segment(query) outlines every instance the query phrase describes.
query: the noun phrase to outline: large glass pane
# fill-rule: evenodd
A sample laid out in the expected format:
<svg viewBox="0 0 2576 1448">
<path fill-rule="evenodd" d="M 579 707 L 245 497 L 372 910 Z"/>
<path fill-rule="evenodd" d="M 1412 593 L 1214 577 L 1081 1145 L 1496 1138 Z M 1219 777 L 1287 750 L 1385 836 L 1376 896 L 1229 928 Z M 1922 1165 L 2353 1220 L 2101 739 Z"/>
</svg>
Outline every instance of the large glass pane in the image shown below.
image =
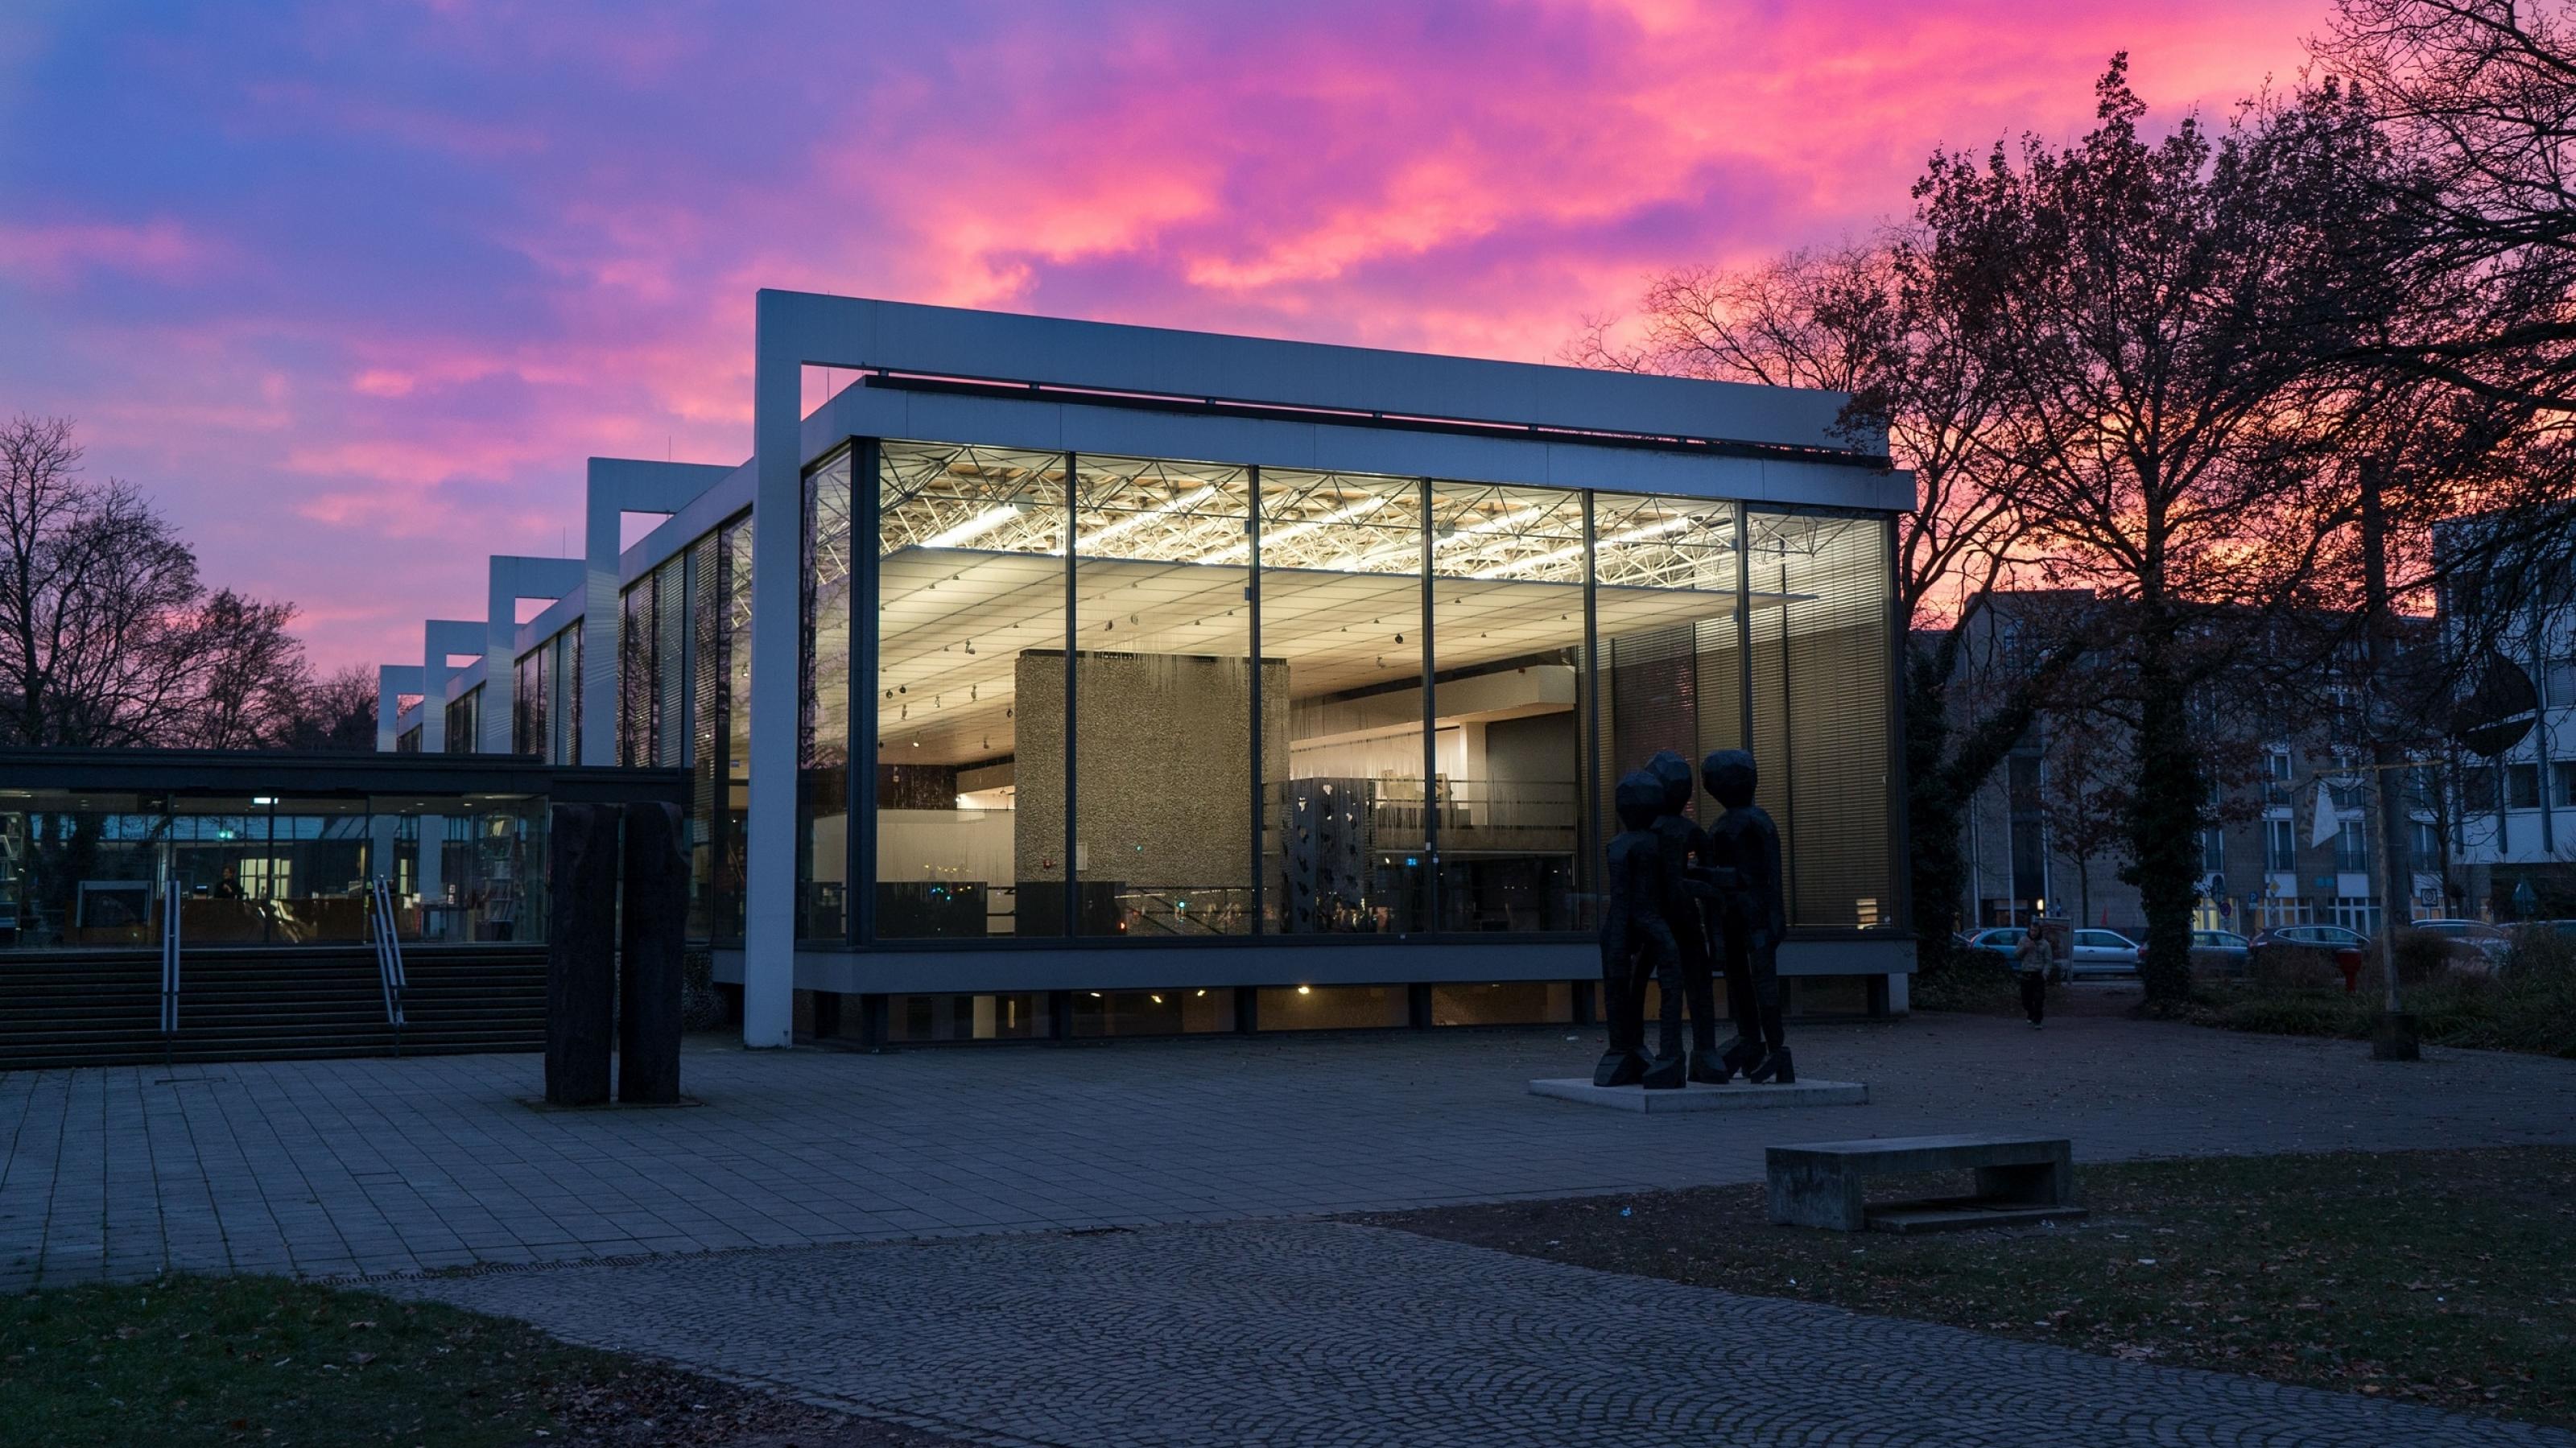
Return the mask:
<svg viewBox="0 0 2576 1448">
<path fill-rule="evenodd" d="M 1455 931 L 1565 932 L 1584 928 L 1594 916 L 1577 878 L 1592 872 L 1579 846 L 1583 779 L 1580 721 L 1585 626 L 1583 496 L 1573 491 L 1436 482 L 1431 485 L 1435 742 L 1440 929 Z"/>
<path fill-rule="evenodd" d="M 654 570 L 655 614 L 652 678 L 654 725 L 651 764 L 667 768 L 687 766 L 690 735 L 687 707 L 689 551 L 684 550 Z"/>
<path fill-rule="evenodd" d="M 725 698 L 723 550 L 721 534 L 709 533 L 689 549 L 687 623 L 690 638 L 688 687 L 690 796 L 687 835 L 690 886 L 686 933 L 691 940 L 711 938 L 714 920 L 718 839 L 722 823 L 721 783 L 723 712 Z"/>
<path fill-rule="evenodd" d="M 847 450 L 806 475 L 798 784 L 800 802 L 798 939 L 843 939 L 846 930 L 847 808 L 850 756 L 849 673 L 850 663 L 851 454 Z"/>
<path fill-rule="evenodd" d="M 0 867 L 6 874 L 10 922 L 16 945 L 39 949 L 82 946 L 139 947 L 158 943 L 161 884 L 169 825 L 158 798 L 83 791 L 29 791 L 0 800 L 0 839 L 8 846 Z"/>
<path fill-rule="evenodd" d="M 1264 930 L 1292 934 L 1405 932 L 1427 929 L 1428 840 L 1422 684 L 1422 489 L 1415 479 L 1267 468 L 1261 475 L 1260 592 L 1265 714 L 1287 695 L 1289 748 L 1284 763 L 1265 750 Z M 1249 555 L 1238 543 L 1203 556 L 1204 564 L 1225 564 Z"/>
<path fill-rule="evenodd" d="M 1063 673 L 1067 485 L 1062 454 L 887 441 L 879 450 L 879 563 L 876 773 L 876 936 L 886 939 L 963 938 L 1064 932 Z M 1050 674 L 1055 688 L 1021 693 L 1022 678 Z"/>
<path fill-rule="evenodd" d="M 719 555 L 723 572 L 724 780 L 724 826 L 719 837 L 715 939 L 739 941 L 742 937 L 748 806 L 750 737 L 751 569 L 752 524 L 746 519 L 725 528 Z"/>
<path fill-rule="evenodd" d="M 265 815 L 265 842 L 244 882 L 265 916 L 268 943 L 357 943 L 366 939 L 367 893 L 370 870 L 368 812 L 364 799 L 298 798 L 253 799 L 254 812 Z M 515 911 L 515 897 L 501 907 Z"/>
<path fill-rule="evenodd" d="M 621 594 L 621 613 L 618 632 L 618 764 L 631 768 L 651 763 L 653 712 L 651 706 L 652 631 L 656 616 L 653 606 L 653 578 L 649 574 Z"/>
<path fill-rule="evenodd" d="M 1760 800 L 1781 829 L 1789 918 L 1793 925 L 1851 928 L 1895 926 L 1890 821 L 1892 567 L 1883 518 L 1748 513 L 1756 752 L 1761 769 Z"/>
<path fill-rule="evenodd" d="M 1598 493 L 1593 500 L 1603 749 L 1595 816 L 1604 832 L 1613 830 L 1609 795 L 1620 775 L 1641 767 L 1656 751 L 1669 749 L 1696 764 L 1710 751 L 1742 745 L 1740 663 L 1736 618 L 1737 575 L 1734 504 Z M 1702 791 L 1695 791 L 1691 814 L 1705 822 L 1720 808 Z"/>
<path fill-rule="evenodd" d="M 1082 456 L 1078 458 L 1075 715 L 1075 933 L 1143 938 L 1245 934 L 1252 926 L 1250 574 L 1244 541 L 1251 511 L 1250 473 L 1242 467 Z M 1062 706 L 1061 656 L 1030 653 L 1020 659 L 1018 691 L 1025 716 Z M 1286 752 L 1285 709 L 1278 709 L 1264 752 Z M 1283 663 L 1264 682 L 1285 699 L 1289 680 Z M 1023 781 L 1036 777 L 1042 762 L 1023 753 Z M 1023 914 L 1035 918 L 1038 902 L 1024 898 Z"/>
</svg>

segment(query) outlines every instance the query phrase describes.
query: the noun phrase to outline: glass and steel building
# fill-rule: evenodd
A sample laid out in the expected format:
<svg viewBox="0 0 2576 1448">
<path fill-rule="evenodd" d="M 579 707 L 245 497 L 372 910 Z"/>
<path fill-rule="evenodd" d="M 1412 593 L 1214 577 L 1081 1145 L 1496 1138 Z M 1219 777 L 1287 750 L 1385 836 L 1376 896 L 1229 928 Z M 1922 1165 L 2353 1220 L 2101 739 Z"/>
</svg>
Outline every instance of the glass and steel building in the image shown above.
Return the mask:
<svg viewBox="0 0 2576 1448">
<path fill-rule="evenodd" d="M 740 994 L 746 1043 L 782 1045 L 799 1033 L 906 1041 L 1589 1019 L 1610 784 L 1656 751 L 1750 747 L 1787 849 L 1792 1000 L 1812 1011 L 1901 1011 L 1913 956 L 1904 897 L 1893 531 L 1912 490 L 1873 437 L 1848 435 L 1835 395 L 764 291 L 758 300 L 754 456 L 735 467 L 592 459 L 582 559 L 495 558 L 485 623 L 431 622 L 420 664 L 385 668 L 382 747 L 533 754 L 551 763 L 679 766 L 691 771 L 692 923 Z M 621 548 L 619 519 L 642 511 L 665 521 Z"/>
</svg>

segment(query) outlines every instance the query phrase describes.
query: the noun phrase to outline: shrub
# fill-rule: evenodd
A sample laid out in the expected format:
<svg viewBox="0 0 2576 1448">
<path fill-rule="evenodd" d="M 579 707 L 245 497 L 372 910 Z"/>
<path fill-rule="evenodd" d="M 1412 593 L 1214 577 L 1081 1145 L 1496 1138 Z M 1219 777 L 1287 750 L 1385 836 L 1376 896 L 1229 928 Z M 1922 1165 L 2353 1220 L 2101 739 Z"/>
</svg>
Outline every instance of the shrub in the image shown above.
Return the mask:
<svg viewBox="0 0 2576 1448">
<path fill-rule="evenodd" d="M 2472 949 L 2431 933 L 2413 930 L 2400 930 L 2394 939 L 2394 947 L 2401 989 L 2430 985 L 2448 978 L 2460 951 Z"/>
<path fill-rule="evenodd" d="M 2250 984 L 2264 990 L 2287 990 L 2342 989 L 2343 977 L 2330 951 L 2316 947 L 2272 945 L 2254 953 L 2249 963 L 2246 977 Z"/>
</svg>

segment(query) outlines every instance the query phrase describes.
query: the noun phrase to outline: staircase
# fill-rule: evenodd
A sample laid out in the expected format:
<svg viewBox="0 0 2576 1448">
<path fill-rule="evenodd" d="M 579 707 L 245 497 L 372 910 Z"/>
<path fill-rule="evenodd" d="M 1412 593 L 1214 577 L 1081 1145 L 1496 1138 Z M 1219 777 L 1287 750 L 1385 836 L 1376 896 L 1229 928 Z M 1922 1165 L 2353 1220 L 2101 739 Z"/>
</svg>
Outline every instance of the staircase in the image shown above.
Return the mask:
<svg viewBox="0 0 2576 1448">
<path fill-rule="evenodd" d="M 183 956 L 178 1035 L 166 1045 L 168 1060 L 205 1062 L 389 1055 L 396 1050 L 373 954 L 367 947 L 274 949 L 209 947 Z M 166 1042 L 159 1031 L 160 967 L 157 952 L 83 951 L 0 956 L 0 1069 L 161 1063 Z M 546 954 L 543 945 L 413 946 L 406 949 L 404 1054 L 542 1051 L 544 1044 Z"/>
</svg>

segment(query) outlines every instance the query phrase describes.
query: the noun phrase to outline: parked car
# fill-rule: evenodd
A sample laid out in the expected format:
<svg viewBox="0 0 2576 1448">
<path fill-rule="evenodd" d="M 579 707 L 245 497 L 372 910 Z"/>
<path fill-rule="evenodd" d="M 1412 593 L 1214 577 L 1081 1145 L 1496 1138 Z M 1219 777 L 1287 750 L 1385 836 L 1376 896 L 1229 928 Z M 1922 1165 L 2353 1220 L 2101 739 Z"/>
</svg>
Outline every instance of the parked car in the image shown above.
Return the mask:
<svg viewBox="0 0 2576 1448">
<path fill-rule="evenodd" d="M 1967 937 L 1966 947 L 1969 951 L 1999 960 L 2008 966 L 2012 963 L 2015 951 L 2026 932 L 2026 927 L 2013 926 L 1983 929 Z"/>
<path fill-rule="evenodd" d="M 2263 961 L 2268 954 L 2294 949 L 2317 952 L 2330 957 L 2347 950 L 2366 953 L 2369 943 L 2367 936 L 2344 927 L 2327 924 L 2298 924 L 2269 927 L 2259 932 L 2247 943 L 2248 968 Z"/>
<path fill-rule="evenodd" d="M 2457 965 L 2491 972 L 2501 967 L 2511 950 L 2512 938 L 2506 931 L 2482 921 L 2459 919 L 2414 920 L 2408 929 L 2444 940 L 2447 953 Z"/>
<path fill-rule="evenodd" d="M 2246 970 L 2249 958 L 2247 938 L 2233 932 L 2218 930 L 2193 930 L 2190 958 L 2196 971 L 2205 974 L 2240 975 Z"/>
<path fill-rule="evenodd" d="M 2097 974 L 2108 975 L 2135 974 L 2139 965 L 2140 949 L 2137 943 L 2114 931 L 2097 928 L 2076 929 L 2072 935 L 2071 958 L 2065 966 L 2069 980 Z"/>
</svg>

